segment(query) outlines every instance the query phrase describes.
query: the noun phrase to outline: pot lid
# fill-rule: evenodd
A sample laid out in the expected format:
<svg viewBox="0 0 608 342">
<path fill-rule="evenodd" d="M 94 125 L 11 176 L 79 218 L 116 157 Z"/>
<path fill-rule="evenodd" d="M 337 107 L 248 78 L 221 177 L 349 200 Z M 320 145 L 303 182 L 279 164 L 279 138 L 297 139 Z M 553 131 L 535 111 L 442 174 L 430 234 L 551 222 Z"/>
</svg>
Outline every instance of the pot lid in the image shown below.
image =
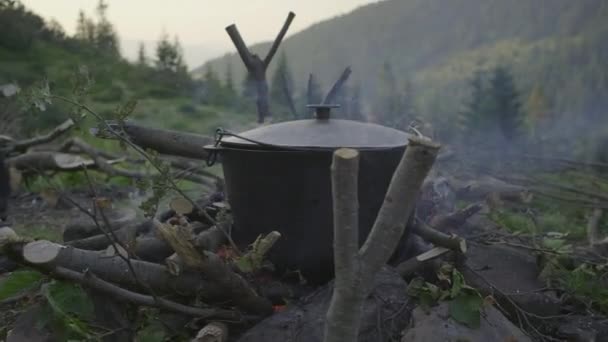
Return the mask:
<svg viewBox="0 0 608 342">
<path fill-rule="evenodd" d="M 339 119 L 329 119 L 330 109 L 338 107 L 337 105 L 311 105 L 307 107 L 316 109 L 315 119 L 289 121 L 260 127 L 234 135 L 222 138 L 221 143 L 224 146 L 228 145 L 233 146 L 237 145 L 251 147 L 257 145 L 261 147 L 265 145 L 273 145 L 277 147 L 291 148 L 332 149 L 346 147 L 361 149 L 386 148 L 400 147 L 407 145 L 410 135 L 402 131 L 376 124 Z"/>
</svg>

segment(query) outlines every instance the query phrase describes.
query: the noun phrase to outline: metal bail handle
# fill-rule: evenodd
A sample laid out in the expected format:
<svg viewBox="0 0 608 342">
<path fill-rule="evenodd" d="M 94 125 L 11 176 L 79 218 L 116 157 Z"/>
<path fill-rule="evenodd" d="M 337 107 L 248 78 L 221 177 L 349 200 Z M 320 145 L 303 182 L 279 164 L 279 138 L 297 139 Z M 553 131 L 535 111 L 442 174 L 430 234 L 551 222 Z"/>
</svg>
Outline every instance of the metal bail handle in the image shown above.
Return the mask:
<svg viewBox="0 0 608 342">
<path fill-rule="evenodd" d="M 321 120 L 328 120 L 330 116 L 331 109 L 334 108 L 338 108 L 341 106 L 338 104 L 310 104 L 306 106 L 309 108 L 315 109 L 315 118 Z"/>
</svg>

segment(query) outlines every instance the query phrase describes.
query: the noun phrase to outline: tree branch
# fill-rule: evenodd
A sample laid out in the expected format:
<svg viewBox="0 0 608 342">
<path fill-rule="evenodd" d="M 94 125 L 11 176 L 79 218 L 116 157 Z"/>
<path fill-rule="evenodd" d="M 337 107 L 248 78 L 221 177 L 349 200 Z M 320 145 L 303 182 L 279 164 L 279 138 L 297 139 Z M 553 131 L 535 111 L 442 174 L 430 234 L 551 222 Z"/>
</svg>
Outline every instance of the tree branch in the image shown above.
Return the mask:
<svg viewBox="0 0 608 342">
<path fill-rule="evenodd" d="M 266 70 L 269 65 L 277 51 L 292 22 L 295 17 L 295 13 L 289 12 L 285 22 L 282 27 L 279 33 L 275 39 L 273 43 L 264 60 L 264 66 Z"/>
<path fill-rule="evenodd" d="M 50 132 L 44 135 L 20 141 L 17 141 L 12 144 L 12 149 L 16 151 L 25 151 L 32 146 L 44 144 L 49 142 L 55 139 L 70 130 L 74 125 L 74 121 L 71 119 L 69 119 L 64 122 L 56 127 Z"/>
<path fill-rule="evenodd" d="M 325 104 L 330 104 L 334 99 L 344 84 L 348 79 L 352 71 L 350 66 L 343 71 L 343 72 L 340 77 L 334 84 L 326 96 L 322 103 Z"/>
<path fill-rule="evenodd" d="M 413 226 L 413 233 L 419 236 L 425 240 L 434 244 L 434 245 L 444 247 L 455 251 L 462 254 L 465 254 L 467 250 L 466 240 L 462 238 L 455 235 L 448 235 L 438 231 L 432 228 L 420 220 L 416 220 Z"/>
<path fill-rule="evenodd" d="M 235 24 L 233 24 L 225 28 L 225 29 L 231 39 L 241 58 L 241 59 L 249 72 L 253 68 L 252 57 Z"/>
<path fill-rule="evenodd" d="M 137 260 L 129 260 L 137 278 L 129 272 L 127 262 L 119 256 L 106 256 L 102 252 L 82 250 L 64 246 L 44 240 L 39 240 L 30 243 L 19 241 L 5 243 L 4 250 L 12 260 L 26 264 L 35 268 L 50 271 L 57 267 L 61 267 L 76 271 L 89 270 L 104 280 L 132 288 L 141 287 L 140 282 L 145 284 L 160 294 L 178 294 L 186 296 L 202 295 L 205 299 L 220 300 L 226 298 L 224 289 L 203 279 L 198 275 L 190 272 L 182 274 L 178 277 L 171 275 L 165 266 Z"/>
<path fill-rule="evenodd" d="M 200 254 L 192 242 L 192 236 L 179 226 L 173 226 L 157 222 L 158 227 L 162 237 L 169 243 L 180 259 L 188 268 L 199 270 L 204 274 L 206 278 L 221 286 L 225 290 L 227 295 L 234 301 L 236 305 L 251 313 L 262 315 L 270 315 L 273 311 L 271 303 L 266 299 L 259 296 L 242 277 L 231 270 L 216 254 L 204 251 Z"/>
<path fill-rule="evenodd" d="M 367 271 L 362 273 L 367 273 L 371 276 L 388 260 L 396 247 L 405 228 L 406 222 L 412 211 L 421 186 L 436 158 L 440 146 L 426 139 L 411 137 L 402 159 L 393 176 L 383 203 L 369 236 L 359 252 L 362 259 L 363 266 Z"/>
<path fill-rule="evenodd" d="M 356 331 L 353 327 L 358 327 L 361 315 L 361 309 L 352 310 L 351 305 L 359 306 L 366 293 L 356 286 L 360 277 L 360 267 L 357 255 L 359 243 L 358 217 L 359 213 L 358 193 L 359 154 L 357 150 L 342 148 L 334 152 L 331 166 L 334 220 L 334 253 L 335 275 L 334 290 L 328 311 L 324 334 L 324 342 L 355 341 Z"/>
<path fill-rule="evenodd" d="M 191 316 L 206 318 L 222 319 L 240 322 L 243 318 L 238 312 L 229 310 L 211 309 L 204 309 L 185 305 L 158 297 L 156 298 L 127 290 L 99 278 L 90 272 L 86 271 L 82 273 L 61 267 L 56 267 L 50 273 L 61 278 L 73 281 L 99 291 L 135 304 L 146 306 L 155 307 Z"/>
<path fill-rule="evenodd" d="M 84 153 L 91 157 L 95 163 L 98 168 L 103 172 L 111 176 L 121 176 L 131 178 L 144 178 L 146 175 L 140 172 L 121 169 L 115 168 L 110 165 L 99 153 L 95 148 L 80 139 L 80 138 L 75 137 L 71 139 L 71 144 L 77 147 Z"/>
<path fill-rule="evenodd" d="M 280 75 L 281 79 L 281 88 L 286 99 L 288 103 L 288 106 L 294 117 L 296 119 L 298 118 L 298 114 L 296 109 L 291 91 L 292 90 L 288 88 L 288 84 L 287 79 L 285 73 L 281 73 Z"/>
<path fill-rule="evenodd" d="M 399 264 L 396 268 L 396 270 L 402 277 L 406 277 L 418 271 L 438 258 L 448 253 L 450 249 L 442 247 L 436 247 L 413 258 L 407 260 Z"/>
</svg>

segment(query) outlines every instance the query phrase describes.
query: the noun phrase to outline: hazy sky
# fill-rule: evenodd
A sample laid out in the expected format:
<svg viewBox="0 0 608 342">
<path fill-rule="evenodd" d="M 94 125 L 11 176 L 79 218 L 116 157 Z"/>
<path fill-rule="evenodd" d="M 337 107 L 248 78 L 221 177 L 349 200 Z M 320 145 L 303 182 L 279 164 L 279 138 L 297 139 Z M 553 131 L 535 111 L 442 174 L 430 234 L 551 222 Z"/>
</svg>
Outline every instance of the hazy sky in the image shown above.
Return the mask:
<svg viewBox="0 0 608 342">
<path fill-rule="evenodd" d="M 234 50 L 224 28 L 235 22 L 247 44 L 274 39 L 290 10 L 295 12 L 296 16 L 289 30 L 290 35 L 318 21 L 348 12 L 357 7 L 378 0 L 173 0 L 106 0 L 109 5 L 108 16 L 117 29 L 121 39 L 122 52 L 128 57 L 134 57 L 139 41 L 145 41 L 149 54 L 164 28 L 171 36 L 177 35 L 182 43 L 186 59 L 190 67 L 197 66 L 209 58 Z M 83 9 L 88 15 L 93 15 L 98 0 L 20 0 L 30 9 L 48 19 L 55 18 L 70 35 L 74 32 L 79 9 Z"/>
</svg>

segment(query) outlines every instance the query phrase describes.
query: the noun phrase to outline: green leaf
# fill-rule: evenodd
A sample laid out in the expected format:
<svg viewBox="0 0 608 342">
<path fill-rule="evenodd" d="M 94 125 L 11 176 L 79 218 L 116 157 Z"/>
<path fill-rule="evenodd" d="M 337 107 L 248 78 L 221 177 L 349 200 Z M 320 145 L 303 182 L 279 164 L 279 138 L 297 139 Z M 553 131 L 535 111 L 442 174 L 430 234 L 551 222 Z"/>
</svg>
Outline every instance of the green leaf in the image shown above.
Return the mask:
<svg viewBox="0 0 608 342">
<path fill-rule="evenodd" d="M 163 325 L 159 321 L 155 321 L 150 324 L 146 325 L 143 329 L 139 330 L 135 339 L 138 342 L 163 342 L 167 336 L 166 331 Z"/>
<path fill-rule="evenodd" d="M 92 320 L 94 317 L 94 306 L 85 292 L 79 286 L 65 282 L 54 281 L 43 286 L 42 291 L 50 308 L 52 309 L 53 313 L 67 330 L 82 337 L 89 338 L 89 327 L 83 320 Z"/>
<path fill-rule="evenodd" d="M 67 314 L 73 314 L 86 319 L 90 319 L 94 318 L 94 306 L 87 294 L 80 286 L 66 282 L 54 281 L 45 288 L 44 294 L 49 303 L 53 308 L 54 310 L 63 312 Z"/>
<path fill-rule="evenodd" d="M 117 114 L 117 119 L 121 121 L 125 120 L 130 114 L 132 114 L 135 109 L 137 105 L 137 100 L 133 99 L 131 99 L 124 105 L 119 107 L 116 114 Z"/>
<path fill-rule="evenodd" d="M 449 302 L 449 312 L 451 317 L 458 322 L 463 324 L 471 328 L 479 328 L 480 324 L 480 310 L 483 304 L 483 300 L 476 292 L 470 291 L 463 291 L 455 298 Z"/>
<path fill-rule="evenodd" d="M 11 273 L 4 279 L 0 283 L 0 301 L 5 299 L 16 295 L 22 292 L 30 289 L 38 285 L 44 277 L 41 273 L 34 271 L 26 270 L 22 270 Z"/>
<path fill-rule="evenodd" d="M 452 271 L 452 287 L 450 291 L 450 297 L 453 298 L 457 297 L 460 293 L 465 283 L 463 275 L 456 269 L 454 268 Z"/>
<path fill-rule="evenodd" d="M 415 277 L 417 278 L 412 279 L 409 283 L 406 291 L 409 296 L 414 297 L 419 297 L 425 284 L 425 280 L 424 279 L 420 277 Z"/>
</svg>

